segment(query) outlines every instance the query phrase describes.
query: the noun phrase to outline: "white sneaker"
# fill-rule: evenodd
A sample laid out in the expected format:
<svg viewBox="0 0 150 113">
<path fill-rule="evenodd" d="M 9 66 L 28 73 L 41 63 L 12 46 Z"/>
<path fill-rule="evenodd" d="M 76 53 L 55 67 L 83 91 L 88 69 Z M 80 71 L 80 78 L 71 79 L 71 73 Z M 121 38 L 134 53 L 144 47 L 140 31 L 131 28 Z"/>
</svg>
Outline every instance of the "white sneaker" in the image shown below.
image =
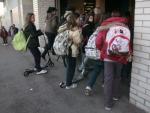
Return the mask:
<svg viewBox="0 0 150 113">
<path fill-rule="evenodd" d="M 84 89 L 91 90 L 93 89 L 89 86 L 85 86 L 87 87 Z"/>
<path fill-rule="evenodd" d="M 101 87 L 104 88 L 104 84 L 102 84 Z"/>
<path fill-rule="evenodd" d="M 113 97 L 114 102 L 115 101 L 118 101 L 119 99 L 120 98 Z"/>
<path fill-rule="evenodd" d="M 44 70 L 44 69 L 36 73 L 38 75 L 47 73 L 47 70 Z"/>
<path fill-rule="evenodd" d="M 106 105 L 105 110 L 110 111 L 111 111 L 112 108 L 111 107 L 107 107 Z"/>
<path fill-rule="evenodd" d="M 90 96 L 92 93 L 92 88 L 88 86 L 86 86 L 85 90 L 85 94 L 86 96 Z"/>
<path fill-rule="evenodd" d="M 74 83 L 70 86 L 66 86 L 65 90 L 66 89 L 72 89 L 77 87 L 77 84 Z"/>
<path fill-rule="evenodd" d="M 35 71 L 37 71 L 37 68 L 32 69 Z"/>
</svg>

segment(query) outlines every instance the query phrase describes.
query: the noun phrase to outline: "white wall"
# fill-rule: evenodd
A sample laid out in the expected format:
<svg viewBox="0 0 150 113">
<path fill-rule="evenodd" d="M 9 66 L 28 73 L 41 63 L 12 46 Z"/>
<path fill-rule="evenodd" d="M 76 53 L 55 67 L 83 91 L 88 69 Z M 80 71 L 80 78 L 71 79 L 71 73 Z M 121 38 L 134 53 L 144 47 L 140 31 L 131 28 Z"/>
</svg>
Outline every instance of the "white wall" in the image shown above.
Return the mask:
<svg viewBox="0 0 150 113">
<path fill-rule="evenodd" d="M 4 13 L 4 14 L 2 22 L 4 26 L 8 29 L 10 25 L 14 23 L 15 24 L 16 24 L 18 28 L 19 26 L 19 22 L 17 21 L 19 18 L 18 13 L 18 9 L 17 11 L 18 7 L 18 0 L 5 0 L 4 3 L 4 8 L 5 6 Z M 11 12 L 10 14 L 11 9 L 13 12 L 13 17 L 12 15 L 13 19 L 14 20 L 16 21 L 12 23 L 11 18 Z"/>
<path fill-rule="evenodd" d="M 150 113 L 150 0 L 136 0 L 135 9 L 135 24 L 134 29 L 135 34 L 134 39 L 134 55 L 133 62 L 132 75 L 130 93 L 130 102 L 140 108 L 143 109 L 149 113 Z"/>
<path fill-rule="evenodd" d="M 8 29 L 10 25 L 15 24 L 18 28 L 22 28 L 23 27 L 25 18 L 28 12 L 33 12 L 33 4 L 32 0 L 5 0 L 5 13 L 3 19 L 3 25 L 6 26 L 7 30 Z M 12 9 L 12 20 L 11 18 L 11 14 L 10 12 Z"/>
<path fill-rule="evenodd" d="M 33 12 L 33 0 L 22 0 L 22 6 L 23 14 L 22 17 L 23 15 L 22 21 L 23 26 L 24 24 L 24 23 L 27 13 L 29 13 Z"/>
</svg>

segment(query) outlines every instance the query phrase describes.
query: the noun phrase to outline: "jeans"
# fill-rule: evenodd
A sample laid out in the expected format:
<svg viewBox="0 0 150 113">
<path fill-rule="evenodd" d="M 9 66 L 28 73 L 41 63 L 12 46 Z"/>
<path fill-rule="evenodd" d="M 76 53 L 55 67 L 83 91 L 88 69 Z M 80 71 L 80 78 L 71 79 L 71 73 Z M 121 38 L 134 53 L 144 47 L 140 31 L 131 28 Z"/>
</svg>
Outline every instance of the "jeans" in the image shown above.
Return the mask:
<svg viewBox="0 0 150 113">
<path fill-rule="evenodd" d="M 42 55 L 45 56 L 50 49 L 52 49 L 55 38 L 56 34 L 54 33 L 49 33 L 47 32 L 45 33 L 48 38 L 48 43 L 45 47 L 45 49 Z"/>
<path fill-rule="evenodd" d="M 92 89 L 94 85 L 97 79 L 97 78 L 102 70 L 103 70 L 103 62 L 99 60 L 92 60 L 95 62 L 92 72 L 90 74 L 90 78 L 87 86 L 91 87 Z"/>
<path fill-rule="evenodd" d="M 121 72 L 123 65 L 123 64 L 116 62 L 111 62 L 105 61 L 104 64 L 104 94 L 105 102 L 105 106 L 110 107 L 112 107 L 113 101 L 113 97 L 114 97 L 118 98 L 120 93 L 119 94 L 119 89 L 121 77 Z"/>
<path fill-rule="evenodd" d="M 72 85 L 72 81 L 75 73 L 76 63 L 76 58 L 75 57 L 67 56 L 66 57 L 67 66 L 66 71 L 66 86 L 68 86 Z"/>
<path fill-rule="evenodd" d="M 34 58 L 35 64 L 35 68 L 38 70 L 36 71 L 41 71 L 41 65 L 40 67 L 41 58 L 41 54 L 38 48 L 29 48 L 30 51 Z"/>
</svg>

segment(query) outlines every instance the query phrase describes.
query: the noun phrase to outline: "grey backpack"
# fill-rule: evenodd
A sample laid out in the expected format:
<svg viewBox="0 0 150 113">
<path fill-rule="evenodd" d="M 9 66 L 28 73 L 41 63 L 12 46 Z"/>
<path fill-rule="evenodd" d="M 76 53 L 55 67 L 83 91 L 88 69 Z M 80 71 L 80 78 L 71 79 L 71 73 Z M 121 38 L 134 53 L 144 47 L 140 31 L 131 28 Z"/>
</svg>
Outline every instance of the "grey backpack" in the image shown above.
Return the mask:
<svg viewBox="0 0 150 113">
<path fill-rule="evenodd" d="M 53 46 L 54 52 L 55 50 L 56 55 L 67 55 L 68 48 L 69 42 L 68 37 L 69 39 L 69 30 L 65 30 L 65 31 L 58 34 L 55 39 Z"/>
</svg>

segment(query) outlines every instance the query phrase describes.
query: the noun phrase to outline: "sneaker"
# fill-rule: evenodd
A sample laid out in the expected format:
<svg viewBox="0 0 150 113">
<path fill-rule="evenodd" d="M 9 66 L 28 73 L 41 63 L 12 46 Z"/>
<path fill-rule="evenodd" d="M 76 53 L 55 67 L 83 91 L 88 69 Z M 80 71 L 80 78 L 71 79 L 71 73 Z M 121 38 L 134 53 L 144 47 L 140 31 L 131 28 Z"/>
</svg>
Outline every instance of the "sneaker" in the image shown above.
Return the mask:
<svg viewBox="0 0 150 113">
<path fill-rule="evenodd" d="M 101 87 L 104 88 L 104 84 L 102 84 Z"/>
<path fill-rule="evenodd" d="M 120 99 L 116 97 L 113 97 L 114 102 L 115 101 L 118 101 Z"/>
<path fill-rule="evenodd" d="M 90 88 L 88 85 L 85 89 L 85 94 L 86 96 L 90 96 L 92 92 L 91 86 Z"/>
<path fill-rule="evenodd" d="M 112 108 L 110 107 L 105 106 L 105 110 L 110 111 L 111 111 Z"/>
<path fill-rule="evenodd" d="M 36 73 L 38 75 L 47 73 L 47 70 L 42 70 Z"/>
<path fill-rule="evenodd" d="M 37 68 L 32 69 L 35 71 L 37 71 Z"/>
<path fill-rule="evenodd" d="M 60 82 L 59 84 L 60 88 L 66 88 L 66 83 L 64 82 Z"/>
<path fill-rule="evenodd" d="M 73 83 L 72 85 L 64 87 L 66 88 L 64 89 L 72 89 L 77 87 L 77 84 Z"/>
<path fill-rule="evenodd" d="M 6 46 L 9 44 L 7 43 L 2 44 L 5 46 Z"/>
</svg>

